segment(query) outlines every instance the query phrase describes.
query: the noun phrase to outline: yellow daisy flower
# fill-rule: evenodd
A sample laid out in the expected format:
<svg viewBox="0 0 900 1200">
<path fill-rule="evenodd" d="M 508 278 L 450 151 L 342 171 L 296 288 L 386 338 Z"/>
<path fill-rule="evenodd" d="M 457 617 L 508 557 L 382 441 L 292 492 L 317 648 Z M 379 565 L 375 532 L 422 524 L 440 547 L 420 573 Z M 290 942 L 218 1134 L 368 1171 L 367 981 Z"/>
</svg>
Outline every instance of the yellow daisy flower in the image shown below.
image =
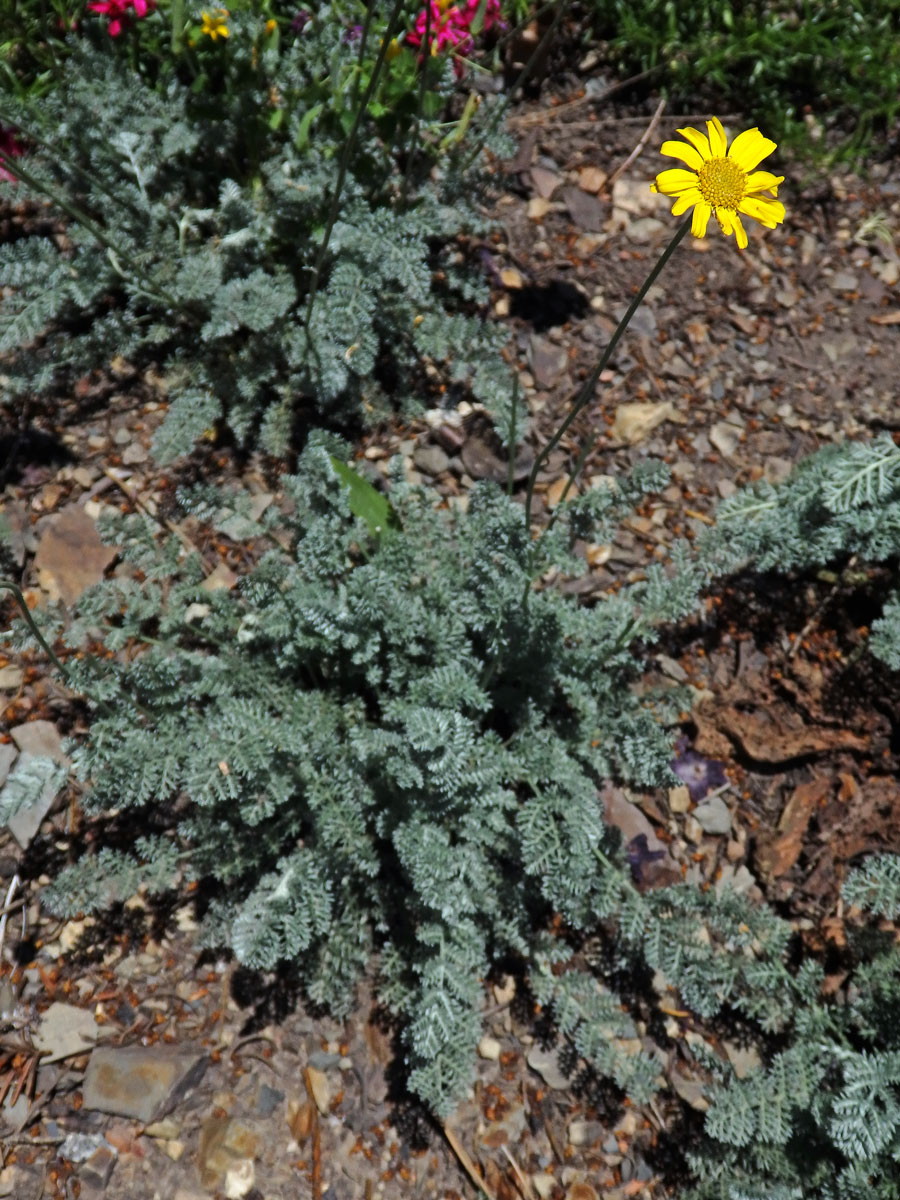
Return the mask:
<svg viewBox="0 0 900 1200">
<path fill-rule="evenodd" d="M 743 214 L 772 229 L 784 221 L 785 211 L 783 204 L 773 198 L 785 177 L 754 169 L 776 148 L 776 143 L 765 137 L 755 128 L 739 133 L 728 150 L 724 128 L 717 117 L 707 122 L 708 136 L 691 127 L 677 130 L 687 142 L 667 141 L 661 147 L 661 154 L 680 159 L 689 169 L 675 168 L 660 172 L 650 190 L 675 198 L 672 211 L 677 217 L 693 206 L 691 232 L 696 237 L 704 237 L 710 216 L 714 214 L 724 234 L 735 235 L 738 248 L 746 248 L 748 240 L 739 214 Z"/>
<path fill-rule="evenodd" d="M 228 13 L 227 9 L 217 8 L 211 13 L 203 11 L 201 15 L 201 32 L 215 41 L 219 38 L 229 38 L 229 31 L 227 25 Z"/>
</svg>

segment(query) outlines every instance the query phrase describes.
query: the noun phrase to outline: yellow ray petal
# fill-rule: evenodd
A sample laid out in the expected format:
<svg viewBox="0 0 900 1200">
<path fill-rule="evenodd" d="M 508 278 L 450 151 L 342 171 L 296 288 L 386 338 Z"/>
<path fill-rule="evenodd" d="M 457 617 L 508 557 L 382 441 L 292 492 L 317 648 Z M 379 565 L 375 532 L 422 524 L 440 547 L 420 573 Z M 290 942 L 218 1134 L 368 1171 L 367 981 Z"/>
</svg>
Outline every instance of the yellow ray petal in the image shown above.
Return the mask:
<svg viewBox="0 0 900 1200">
<path fill-rule="evenodd" d="M 663 143 L 659 153 L 680 159 L 693 170 L 698 171 L 703 167 L 704 159 L 696 148 L 683 142 L 671 140 Z"/>
<path fill-rule="evenodd" d="M 751 174 L 747 177 L 745 188 L 747 194 L 751 194 L 756 192 L 770 190 L 773 194 L 777 195 L 777 188 L 784 180 L 784 176 L 776 176 L 770 172 L 762 171 L 758 171 Z"/>
<path fill-rule="evenodd" d="M 762 135 L 757 127 L 742 132 L 734 140 L 727 155 L 732 159 L 746 172 L 750 172 L 766 157 L 776 149 L 776 143 Z"/>
<path fill-rule="evenodd" d="M 694 237 L 700 238 L 705 236 L 707 227 L 712 211 L 711 205 L 702 200 L 696 204 L 692 217 L 692 222 L 691 231 Z"/>
<path fill-rule="evenodd" d="M 785 220 L 785 208 L 781 202 L 764 197 L 756 196 L 748 196 L 743 198 L 738 207 L 739 211 L 752 218 L 769 228 L 774 228 Z"/>
<path fill-rule="evenodd" d="M 725 157 L 727 149 L 727 139 L 722 125 L 718 118 L 714 118 L 707 122 L 707 126 L 709 137 L 710 150 L 713 157 Z"/>
<path fill-rule="evenodd" d="M 692 205 L 704 203 L 702 195 L 698 189 L 690 189 L 678 195 L 672 208 L 673 215 L 679 216 L 686 212 Z"/>
<path fill-rule="evenodd" d="M 667 195 L 676 195 L 688 189 L 695 189 L 697 185 L 697 175 L 693 172 L 680 168 L 673 168 L 660 173 L 656 178 L 657 190 Z"/>
<path fill-rule="evenodd" d="M 685 127 L 677 130 L 687 141 L 697 149 L 704 161 L 712 157 L 709 141 L 703 133 L 691 127 Z"/>
<path fill-rule="evenodd" d="M 726 235 L 734 234 L 739 249 L 745 249 L 749 243 L 742 223 L 737 213 L 726 209 L 718 209 L 716 214 L 723 231 Z"/>
</svg>

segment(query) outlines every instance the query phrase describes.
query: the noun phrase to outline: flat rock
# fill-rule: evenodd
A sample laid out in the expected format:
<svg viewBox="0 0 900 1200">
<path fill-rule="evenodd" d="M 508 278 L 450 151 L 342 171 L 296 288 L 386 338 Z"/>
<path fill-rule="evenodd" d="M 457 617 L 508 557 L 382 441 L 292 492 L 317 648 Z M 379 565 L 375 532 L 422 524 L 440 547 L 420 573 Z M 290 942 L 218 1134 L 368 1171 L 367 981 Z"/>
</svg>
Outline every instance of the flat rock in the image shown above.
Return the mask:
<svg viewBox="0 0 900 1200">
<path fill-rule="evenodd" d="M 50 757 L 23 752 L 19 756 L 0 793 L 0 809 L 3 821 L 23 849 L 27 847 L 36 834 L 42 822 L 50 810 L 61 788 L 60 770 Z M 23 777 L 36 775 L 43 786 L 36 800 L 21 807 L 16 807 L 23 795 L 18 789 L 17 782 L 25 783 Z"/>
<path fill-rule="evenodd" d="M 594 195 L 586 192 L 577 186 L 567 186 L 562 190 L 561 197 L 567 208 L 571 219 L 577 229 L 587 232 L 601 232 L 608 211 L 607 206 Z"/>
<path fill-rule="evenodd" d="M 87 588 L 99 582 L 118 552 L 115 548 L 105 545 L 97 532 L 95 522 L 81 505 L 70 505 L 48 519 L 39 542 L 34 563 L 40 587 L 47 593 L 51 602 L 73 605 Z"/>
<path fill-rule="evenodd" d="M 677 411 L 671 401 L 657 402 L 629 402 L 618 405 L 611 434 L 615 440 L 632 445 L 639 443 L 661 424 L 677 417 Z"/>
<path fill-rule="evenodd" d="M 848 271 L 837 271 L 829 282 L 830 287 L 836 291 L 856 291 L 859 285 L 859 280 L 857 275 Z"/>
<path fill-rule="evenodd" d="M 565 1090 L 569 1085 L 569 1079 L 559 1066 L 557 1049 L 545 1050 L 535 1044 L 529 1051 L 527 1058 L 527 1065 L 538 1074 L 551 1089 L 558 1090 Z"/>
<path fill-rule="evenodd" d="M 711 428 L 709 434 L 710 443 L 725 457 L 733 455 L 740 441 L 741 431 L 734 426 L 726 422 L 717 422 Z"/>
<path fill-rule="evenodd" d="M 529 363 L 538 387 L 549 389 L 555 385 L 567 367 L 569 357 L 564 347 L 552 343 L 536 335 L 529 340 Z"/>
<path fill-rule="evenodd" d="M 158 1120 L 174 1109 L 199 1082 L 206 1070 L 209 1060 L 207 1055 L 191 1050 L 158 1046 L 132 1046 L 128 1047 L 99 1047 L 92 1054 L 85 1076 L 83 1088 L 84 1108 L 136 1119 L 146 1124 Z"/>
<path fill-rule="evenodd" d="M 198 1165 L 203 1186 L 211 1189 L 219 1188 L 230 1172 L 237 1170 L 239 1176 L 243 1178 L 246 1171 L 245 1164 L 250 1163 L 259 1155 L 263 1145 L 263 1138 L 259 1128 L 255 1124 L 222 1117 L 209 1117 L 201 1127 L 198 1154 Z"/>
<path fill-rule="evenodd" d="M 694 810 L 692 815 L 707 835 L 727 836 L 730 832 L 731 826 L 731 813 L 721 796 L 713 796 L 699 804 Z"/>
<path fill-rule="evenodd" d="M 0 745 L 0 787 L 4 783 L 17 756 L 17 751 L 15 747 L 7 743 L 4 743 Z"/>
<path fill-rule="evenodd" d="M 97 1025 L 92 1011 L 61 1002 L 55 1002 L 41 1015 L 40 1024 L 33 1035 L 34 1046 L 46 1056 L 41 1060 L 45 1064 L 94 1049 L 100 1037 L 114 1033 L 114 1029 Z"/>
<path fill-rule="evenodd" d="M 413 462 L 417 469 L 431 476 L 438 476 L 448 470 L 450 465 L 450 459 L 446 452 L 438 445 L 418 445 L 413 453 Z"/>
<path fill-rule="evenodd" d="M 26 752 L 37 757 L 43 756 L 52 758 L 61 765 L 70 766 L 70 760 L 63 754 L 60 734 L 53 723 L 45 720 L 38 720 L 16 725 L 9 732 L 15 744 L 21 752 Z"/>
<path fill-rule="evenodd" d="M 23 681 L 24 677 L 24 671 L 20 667 L 13 665 L 8 665 L 0 669 L 0 690 L 9 690 L 13 691 L 19 688 Z"/>
</svg>

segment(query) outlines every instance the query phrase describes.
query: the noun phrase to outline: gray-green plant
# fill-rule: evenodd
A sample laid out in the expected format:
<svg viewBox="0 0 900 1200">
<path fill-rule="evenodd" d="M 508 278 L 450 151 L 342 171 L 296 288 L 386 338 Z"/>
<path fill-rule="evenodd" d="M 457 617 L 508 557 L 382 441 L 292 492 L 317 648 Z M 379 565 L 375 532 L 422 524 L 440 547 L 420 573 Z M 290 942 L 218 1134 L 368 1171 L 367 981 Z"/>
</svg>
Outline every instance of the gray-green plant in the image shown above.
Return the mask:
<svg viewBox="0 0 900 1200">
<path fill-rule="evenodd" d="M 900 449 L 888 433 L 868 439 L 829 446 L 801 461 L 786 481 L 776 486 L 764 480 L 731 496 L 717 510 L 717 527 L 705 541 L 705 551 L 719 555 L 720 569 L 786 572 L 818 569 L 849 590 L 865 581 L 866 567 L 895 564 L 900 552 Z M 893 669 L 900 669 L 900 581 L 893 566 L 882 616 L 873 623 L 869 649 Z"/>
<path fill-rule="evenodd" d="M 172 76 L 150 82 L 119 57 L 81 43 L 73 48 L 61 79 L 39 102 L 0 95 L 0 120 L 19 128 L 29 152 L 7 164 L 21 182 L 1 185 L 9 198 L 38 197 L 65 219 L 66 233 L 37 232 L 0 246 L 0 352 L 5 355 L 4 405 L 21 405 L 28 397 L 58 394 L 86 375 L 121 363 L 154 368 L 163 383 L 169 412 L 155 444 L 162 460 L 184 455 L 203 434 L 225 421 L 243 444 L 256 438 L 272 453 L 285 454 L 298 424 L 373 422 L 392 411 L 416 408 L 429 385 L 453 398 L 467 388 L 508 427 L 509 376 L 499 352 L 506 335 L 484 317 L 490 287 L 479 268 L 470 269 L 456 238 L 484 234 L 487 175 L 482 156 L 469 156 L 461 127 L 445 111 L 456 84 L 449 60 L 428 60 L 428 85 L 420 104 L 389 110 L 359 75 L 360 49 L 325 5 L 301 35 L 269 47 L 260 41 L 260 21 L 250 12 L 234 12 L 218 89 Z M 466 118 L 469 134 L 491 119 L 488 102 Z M 380 71 L 391 72 L 382 45 Z"/>
<path fill-rule="evenodd" d="M 233 589 L 207 589 L 203 560 L 145 516 L 113 516 L 103 525 L 128 567 L 84 595 L 73 620 L 44 628 L 71 649 L 99 641 L 122 656 L 69 659 L 66 678 L 95 704 L 90 737 L 73 751 L 90 817 L 128 810 L 146 831 L 133 855 L 108 849 L 63 871 L 45 897 L 61 914 L 95 910 L 130 895 L 140 872 L 158 889 L 189 875 L 216 885 L 204 935 L 254 968 L 294 962 L 310 998 L 340 1015 L 353 1003 L 354 985 L 377 958 L 378 994 L 403 1017 L 411 1086 L 435 1110 L 446 1113 L 468 1081 L 478 1037 L 483 981 L 491 966 L 512 954 L 533 969 L 541 996 L 559 1005 L 567 1031 L 638 1095 L 645 1095 L 659 1069 L 655 1060 L 614 1051 L 635 1030 L 614 996 L 550 968 L 559 954 L 546 932 L 553 913 L 582 930 L 618 912 L 649 956 L 702 996 L 700 963 L 717 955 L 694 935 L 648 936 L 644 916 L 653 906 L 633 885 L 617 836 L 605 823 L 598 785 L 610 774 L 644 784 L 669 780 L 670 731 L 685 697 L 633 689 L 642 665 L 635 646 L 695 605 L 702 578 L 677 550 L 678 572 L 652 566 L 646 579 L 587 607 L 554 589 L 533 586 L 552 564 L 571 573 L 585 569 L 569 545 L 591 527 L 609 537 L 613 519 L 666 475 L 656 467 L 575 500 L 535 555 L 518 506 L 494 485 L 477 485 L 465 511 L 394 478 L 390 499 L 364 506 L 317 437 L 304 452 L 299 473 L 283 480 L 286 502 L 253 520 L 252 497 L 203 489 L 181 496 L 185 510 L 226 536 L 252 542 L 257 561 Z"/>
</svg>

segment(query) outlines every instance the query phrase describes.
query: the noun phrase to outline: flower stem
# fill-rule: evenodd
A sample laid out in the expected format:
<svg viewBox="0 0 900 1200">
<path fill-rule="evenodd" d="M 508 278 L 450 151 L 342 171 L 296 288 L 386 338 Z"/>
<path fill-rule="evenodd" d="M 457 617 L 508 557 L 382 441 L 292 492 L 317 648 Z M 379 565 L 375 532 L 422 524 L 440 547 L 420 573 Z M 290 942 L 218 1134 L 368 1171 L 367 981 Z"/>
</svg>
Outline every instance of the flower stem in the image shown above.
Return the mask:
<svg viewBox="0 0 900 1200">
<path fill-rule="evenodd" d="M 618 324 L 597 364 L 578 392 L 567 416 L 546 445 L 536 457 L 527 486 L 525 509 L 526 526 L 530 529 L 535 481 L 542 467 L 579 414 L 591 400 L 596 386 L 614 351 L 635 313 L 679 244 L 684 238 L 691 226 L 691 217 L 687 217 L 678 229 L 645 280 Z M 589 454 L 598 440 L 598 434 L 586 442 L 567 481 L 560 503 L 566 498 Z M 541 537 L 551 528 L 559 510 L 558 505 L 541 535 Z"/>
<path fill-rule="evenodd" d="M 345 141 L 339 165 L 324 232 L 314 264 L 310 281 L 304 323 L 307 341 L 310 340 L 311 318 L 329 242 L 337 219 L 341 196 L 352 153 L 356 143 L 357 134 L 370 100 L 375 91 L 391 40 L 396 30 L 403 8 L 403 0 L 395 0 L 367 87 L 355 113 L 353 124 Z"/>
</svg>

